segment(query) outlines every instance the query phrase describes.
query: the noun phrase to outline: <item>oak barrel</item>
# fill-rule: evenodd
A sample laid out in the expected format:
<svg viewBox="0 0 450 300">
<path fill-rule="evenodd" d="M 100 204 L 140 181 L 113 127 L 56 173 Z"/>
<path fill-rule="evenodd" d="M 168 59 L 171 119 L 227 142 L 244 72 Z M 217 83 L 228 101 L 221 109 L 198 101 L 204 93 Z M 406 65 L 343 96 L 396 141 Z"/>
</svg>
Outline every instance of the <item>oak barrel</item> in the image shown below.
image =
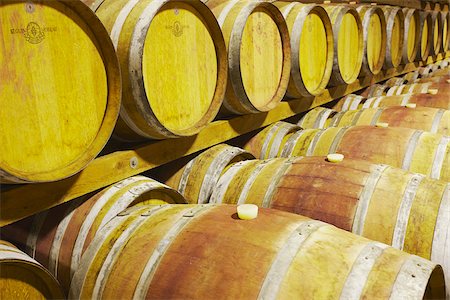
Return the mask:
<svg viewBox="0 0 450 300">
<path fill-rule="evenodd" d="M 121 112 L 114 135 L 123 140 L 160 139 L 194 135 L 211 122 L 219 111 L 225 91 L 227 71 L 227 54 L 222 34 L 213 14 L 201 1 L 195 0 L 164 1 L 150 0 L 137 1 L 119 0 L 105 0 L 98 4 L 96 13 L 110 33 L 120 61 L 123 81 L 123 92 Z"/>
<path fill-rule="evenodd" d="M 244 148 L 251 153 L 256 157 L 260 159 L 264 159 L 278 156 L 281 147 L 285 142 L 286 137 L 295 132 L 301 129 L 299 126 L 285 122 L 278 122 L 265 128 L 258 133 L 258 138 L 251 139 L 246 144 Z"/>
<path fill-rule="evenodd" d="M 403 94 L 405 95 L 371 97 L 367 99 L 357 95 L 350 97 L 348 96 L 339 101 L 333 108 L 338 111 L 355 110 L 357 109 L 373 107 L 403 106 L 407 104 L 416 104 L 417 107 L 430 107 L 448 110 L 450 109 L 450 100 L 448 95 L 442 94 L 433 95 L 427 94 Z"/>
<path fill-rule="evenodd" d="M 2 35 L 2 46 L 0 50 L 0 125 L 0 183 L 24 183 L 57 181 L 66 178 L 79 172 L 98 155 L 110 137 L 119 112 L 121 97 L 121 81 L 118 61 L 113 46 L 105 29 L 92 12 L 80 1 L 11 1 L 7 0 L 0 3 L 0 23 Z"/>
<path fill-rule="evenodd" d="M 443 21 L 442 17 L 443 17 L 440 11 L 434 11 L 429 13 L 431 14 L 432 26 L 433 30 L 432 31 L 432 53 L 433 55 L 437 55 L 442 52 L 443 48 Z"/>
<path fill-rule="evenodd" d="M 419 10 L 407 8 L 403 8 L 405 29 L 404 38 L 404 45 L 402 55 L 402 64 L 410 63 L 415 61 L 418 54 L 419 49 L 420 45 L 420 34 L 422 29 L 420 26 L 420 15 Z"/>
<path fill-rule="evenodd" d="M 361 20 L 357 11 L 352 7 L 345 5 L 324 5 L 332 23 L 333 28 L 334 48 L 334 54 L 333 71 L 331 76 L 329 86 L 335 86 L 343 84 L 351 84 L 357 79 L 361 69 L 363 57 L 363 33 Z"/>
<path fill-rule="evenodd" d="M 136 176 L 124 180 L 113 185 L 92 196 L 88 195 L 18 222 L 2 228 L 2 238 L 12 241 L 22 248 L 25 252 L 45 266 L 59 281 L 67 293 L 69 288 L 71 279 L 78 266 L 83 253 L 92 240 L 109 220 L 128 207 L 133 206 L 138 206 L 150 203 L 185 203 L 183 197 L 176 191 L 158 182 L 143 176 Z"/>
<path fill-rule="evenodd" d="M 385 64 L 385 68 L 395 68 L 399 66 L 402 60 L 403 49 L 404 45 L 405 25 L 405 19 L 403 11 L 400 7 L 382 6 L 383 11 L 385 15 L 386 20 L 387 32 L 387 46 Z"/>
<path fill-rule="evenodd" d="M 442 46 L 443 44 L 442 53 L 443 53 L 447 52 L 450 48 L 449 38 L 450 36 L 450 27 L 449 29 L 450 21 L 450 12 L 448 11 L 442 11 L 441 14 L 443 22 L 443 41 Z"/>
<path fill-rule="evenodd" d="M 432 54 L 433 48 L 433 32 L 432 17 L 430 12 L 426 11 L 420 11 L 420 26 L 421 30 L 420 43 L 420 48 L 418 52 L 418 58 L 422 61 L 426 61 L 429 55 Z"/>
<path fill-rule="evenodd" d="M 63 299 L 64 295 L 59 284 L 53 276 L 43 266 L 8 242 L 0 240 L 0 294 L 3 299 Z"/>
<path fill-rule="evenodd" d="M 298 124 L 301 128 L 317 128 L 340 127 L 359 125 L 375 125 L 378 123 L 386 123 L 393 127 L 402 127 L 421 130 L 444 135 L 450 136 L 450 110 L 439 109 L 427 107 L 421 107 L 411 108 L 403 106 L 390 106 L 392 107 L 374 108 L 368 108 L 357 110 L 346 111 L 338 112 L 330 109 L 319 107 L 312 110 L 302 117 Z"/>
<path fill-rule="evenodd" d="M 441 83 L 437 82 L 427 82 L 423 83 L 417 83 L 399 86 L 397 86 L 390 88 L 386 91 L 386 95 L 389 96 L 393 95 L 410 94 L 420 93 L 423 94 L 427 93 L 433 95 L 437 94 L 446 95 L 448 98 L 450 95 L 450 86 L 447 82 Z"/>
<path fill-rule="evenodd" d="M 250 204 L 292 212 L 326 222 L 370 239 L 388 244 L 396 248 L 431 260 L 442 265 L 447 276 L 450 281 L 450 260 L 446 259 L 449 253 L 450 239 L 450 226 L 448 210 L 450 209 L 450 183 L 430 179 L 422 175 L 411 173 L 385 165 L 377 165 L 364 161 L 345 158 L 342 162 L 334 163 L 330 162 L 324 157 L 299 157 L 290 159 L 284 158 L 277 158 L 269 160 L 261 160 L 254 164 L 243 162 L 233 165 L 220 179 L 211 198 L 211 203 Z"/>
<path fill-rule="evenodd" d="M 435 179 L 450 181 L 450 137 L 444 135 L 406 128 L 395 127 L 361 126 L 352 126 L 350 127 L 334 127 L 323 129 L 307 129 L 288 134 L 284 137 L 277 155 L 279 157 L 310 156 L 320 156 L 335 153 L 343 153 L 347 158 L 362 159 L 375 163 L 383 163 L 409 171 L 423 174 Z M 256 149 L 251 153 L 258 157 L 266 157 L 271 158 L 276 156 L 269 156 L 260 149 Z M 253 136 L 252 140 L 266 140 L 265 134 Z"/>
<path fill-rule="evenodd" d="M 121 298 L 198 299 L 217 297 L 229 299 L 289 299 L 336 298 L 340 296 L 345 299 L 374 298 L 387 299 L 445 297 L 444 281 L 441 267 L 420 257 L 410 255 L 378 242 L 373 242 L 319 221 L 276 210 L 260 209 L 257 218 L 252 220 L 241 220 L 236 217 L 236 205 L 167 205 L 143 207 L 139 210 L 124 212 L 112 220 L 90 245 L 83 257 L 80 269 L 75 273 L 70 292 L 70 298 L 110 299 L 120 294 Z"/>
<path fill-rule="evenodd" d="M 224 112 L 238 114 L 256 113 L 270 110 L 277 106 L 285 95 L 289 79 L 291 59 L 289 33 L 285 20 L 278 8 L 269 3 L 257 1 L 247 1 L 232 0 L 228 1 L 210 1 L 206 3 L 215 15 L 223 33 L 228 52 L 228 82 L 223 106 Z"/>
<path fill-rule="evenodd" d="M 386 55 L 387 44 L 386 20 L 383 12 L 381 8 L 376 6 L 362 5 L 356 8 L 362 20 L 362 25 L 364 44 L 364 51 L 362 66 L 360 74 L 361 76 L 365 76 L 373 74 L 377 74 L 382 70 Z"/>
<path fill-rule="evenodd" d="M 168 177 L 164 181 L 167 185 L 179 191 L 181 195 L 185 198 L 188 203 L 197 203 L 201 204 L 209 202 L 209 198 L 215 185 L 224 171 L 232 164 L 243 160 L 254 159 L 253 155 L 242 149 L 224 144 L 219 144 L 203 152 L 190 160 L 183 167 L 176 166 L 176 169 L 170 166 L 164 166 L 160 172 L 165 173 L 158 176 Z"/>
<path fill-rule="evenodd" d="M 296 98 L 304 96 L 319 95 L 324 91 L 330 79 L 333 65 L 334 50 L 333 43 L 333 34 L 331 22 L 326 12 L 322 7 L 312 4 L 304 4 L 292 2 L 281 2 L 279 1 L 274 3 L 281 11 L 287 23 L 291 40 L 291 75 L 286 95 L 292 98 Z"/>
</svg>

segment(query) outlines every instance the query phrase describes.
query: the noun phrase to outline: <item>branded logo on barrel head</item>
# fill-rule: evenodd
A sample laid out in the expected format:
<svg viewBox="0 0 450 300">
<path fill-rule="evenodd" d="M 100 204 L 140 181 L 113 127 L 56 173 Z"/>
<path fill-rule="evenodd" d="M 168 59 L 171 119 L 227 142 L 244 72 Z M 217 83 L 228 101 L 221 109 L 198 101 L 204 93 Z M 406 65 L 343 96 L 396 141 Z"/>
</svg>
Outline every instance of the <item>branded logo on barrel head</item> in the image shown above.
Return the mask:
<svg viewBox="0 0 450 300">
<path fill-rule="evenodd" d="M 182 34 L 183 36 L 184 30 L 185 28 L 189 28 L 190 27 L 186 25 L 182 25 L 179 21 L 176 21 L 172 24 L 174 25 L 166 26 L 166 29 L 170 29 L 175 37 L 180 37 Z"/>
<path fill-rule="evenodd" d="M 45 33 L 57 32 L 57 27 L 42 27 L 38 24 L 34 22 L 29 22 L 26 28 L 14 28 L 10 30 L 11 35 L 12 34 L 23 34 L 23 35 L 28 42 L 32 44 L 38 44 L 42 42 L 45 38 Z"/>
<path fill-rule="evenodd" d="M 43 41 L 45 37 L 44 32 L 43 32 L 38 24 L 34 22 L 30 22 L 27 26 L 26 31 L 24 34 L 25 39 L 29 42 L 33 44 L 37 44 Z"/>
</svg>

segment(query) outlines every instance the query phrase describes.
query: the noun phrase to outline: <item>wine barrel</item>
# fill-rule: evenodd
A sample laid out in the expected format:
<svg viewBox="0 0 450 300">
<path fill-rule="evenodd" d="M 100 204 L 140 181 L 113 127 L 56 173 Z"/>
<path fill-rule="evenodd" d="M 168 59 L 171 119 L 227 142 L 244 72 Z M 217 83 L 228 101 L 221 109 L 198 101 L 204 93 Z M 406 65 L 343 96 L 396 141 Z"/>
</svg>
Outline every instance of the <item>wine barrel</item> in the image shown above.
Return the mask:
<svg viewBox="0 0 450 300">
<path fill-rule="evenodd" d="M 132 212 L 126 212 L 114 218 L 93 242 L 84 255 L 81 268 L 75 273 L 70 292 L 70 298 L 81 298 L 110 299 L 119 295 L 125 299 L 143 299 L 149 297 L 161 299 L 202 299 L 217 295 L 224 298 L 263 299 L 288 298 L 302 299 L 321 298 L 335 298 L 338 294 L 343 298 L 412 298 L 445 297 L 444 279 L 441 267 L 420 257 L 407 254 L 383 244 L 359 237 L 322 222 L 276 210 L 260 209 L 256 219 L 243 221 L 236 217 L 236 205 L 167 205 L 148 207 Z M 298 280 L 307 276 L 308 280 Z"/>
<path fill-rule="evenodd" d="M 318 156 L 336 153 L 341 153 L 350 158 L 357 159 L 363 159 L 375 163 L 383 163 L 409 171 L 424 174 L 432 178 L 450 181 L 450 137 L 439 134 L 431 133 L 407 128 L 393 127 L 385 128 L 370 126 L 353 126 L 349 127 L 333 127 L 325 129 L 307 129 L 288 134 L 284 138 L 278 151 L 278 157 L 311 156 Z M 262 134 L 256 134 L 249 143 L 255 143 L 257 139 L 263 144 L 267 137 Z M 256 149 L 253 153 L 255 156 L 271 158 L 276 156 L 269 156 L 260 149 Z M 276 122 L 273 126 L 279 126 Z"/>
<path fill-rule="evenodd" d="M 420 34 L 422 29 L 420 26 L 420 16 L 419 11 L 415 9 L 403 8 L 404 18 L 405 16 L 404 22 L 405 26 L 404 27 L 405 30 L 404 37 L 402 57 L 402 63 L 407 64 L 405 63 L 410 63 L 415 61 L 419 50 Z"/>
<path fill-rule="evenodd" d="M 313 132 L 304 132 L 300 131 L 288 138 L 281 151 L 283 157 L 308 155 L 326 155 L 332 153 L 341 153 L 350 158 L 365 159 L 371 162 L 386 164 L 406 170 L 423 174 L 435 179 L 450 181 L 450 137 L 412 129 L 395 127 L 383 128 L 368 126 L 353 126 L 351 127 L 334 127 Z"/>
<path fill-rule="evenodd" d="M 350 84 L 357 80 L 359 74 L 361 69 L 363 57 L 363 36 L 361 20 L 357 11 L 352 7 L 344 5 L 324 5 L 332 23 L 333 28 L 334 48 L 334 59 L 332 75 L 331 76 L 329 86 L 335 86 L 343 84 Z"/>
<path fill-rule="evenodd" d="M 251 153 L 257 158 L 262 159 L 268 159 L 276 157 L 284 157 L 282 151 L 286 152 L 285 146 L 287 141 L 291 139 L 293 135 L 298 135 L 300 131 L 305 138 L 302 140 L 303 146 L 307 147 L 316 133 L 320 131 L 320 129 L 306 129 L 302 130 L 298 125 L 293 124 L 282 121 L 279 121 L 267 127 L 252 137 L 245 143 L 244 148 Z M 273 140 L 277 140 L 274 144 Z"/>
<path fill-rule="evenodd" d="M 442 14 L 438 11 L 432 11 L 434 12 L 430 12 L 432 21 L 432 28 L 433 26 L 432 35 L 432 53 L 433 55 L 437 55 L 442 52 L 443 47 L 442 42 L 443 44 L 443 25 Z"/>
<path fill-rule="evenodd" d="M 330 125 L 330 121 L 334 118 L 332 117 L 338 113 L 336 110 L 323 107 L 317 107 L 304 114 L 297 124 L 299 126 L 304 129 L 313 128 L 319 128 L 317 129 L 328 128 Z"/>
<path fill-rule="evenodd" d="M 63 299 L 64 295 L 59 284 L 56 280 L 43 266 L 8 242 L 0 240 L 0 289 L 2 299 Z"/>
<path fill-rule="evenodd" d="M 267 127 L 258 133 L 258 137 L 261 138 L 251 139 L 243 148 L 258 158 L 263 159 L 271 157 L 275 157 L 279 155 L 280 147 L 285 141 L 286 136 L 297 131 L 301 129 L 299 126 L 285 122 L 278 122 L 273 125 Z"/>
<path fill-rule="evenodd" d="M 395 68 L 399 66 L 402 60 L 402 55 L 404 46 L 405 26 L 405 19 L 403 11 L 400 7 L 386 6 L 382 6 L 383 11 L 385 15 L 386 20 L 387 32 L 387 46 L 385 64 L 385 68 Z"/>
<path fill-rule="evenodd" d="M 385 86 L 390 87 L 406 84 L 409 82 L 402 77 L 392 77 L 384 83 Z"/>
<path fill-rule="evenodd" d="M 448 11 L 441 11 L 441 16 L 443 24 L 442 46 L 443 47 L 441 52 L 443 53 L 447 52 L 450 48 L 449 43 L 450 32 L 449 28 L 450 18 L 450 12 Z"/>
<path fill-rule="evenodd" d="M 0 135 L 0 183 L 25 183 L 57 181 L 66 178 L 79 172 L 98 155 L 110 137 L 120 109 L 120 97 L 121 81 L 118 61 L 107 32 L 91 10 L 79 1 L 42 1 L 38 2 L 5 0 L 0 3 L 2 46 L 0 53 L 0 88 L 1 92 Z"/>
<path fill-rule="evenodd" d="M 439 66 L 434 64 L 430 64 L 419 68 L 418 71 L 421 77 L 433 76 L 431 74 L 438 70 L 439 68 Z"/>
<path fill-rule="evenodd" d="M 72 276 L 77 269 L 82 255 L 89 244 L 107 222 L 127 207 L 143 205 L 149 203 L 159 203 L 163 201 L 169 203 L 185 203 L 183 197 L 176 191 L 154 180 L 141 176 L 136 176 L 124 180 L 109 187 L 91 197 L 87 196 L 83 197 L 10 225 L 2 228 L 2 237 L 14 242 L 21 247 L 25 252 L 45 266 L 59 281 L 66 292 L 68 292 Z"/>
<path fill-rule="evenodd" d="M 450 82 L 450 70 L 446 72 L 448 72 L 448 75 L 431 77 L 427 77 L 416 80 L 415 83 L 425 83 L 429 82 L 430 83 L 445 84 L 449 84 Z"/>
<path fill-rule="evenodd" d="M 448 94 L 450 88 L 446 82 L 441 83 L 437 82 L 426 82 L 422 83 L 419 81 L 418 83 L 406 84 L 391 87 L 387 85 L 381 84 L 375 84 L 367 88 L 361 95 L 362 96 L 370 98 L 370 97 L 387 96 L 401 95 L 408 94 L 433 94 L 431 95 L 440 94 Z"/>
<path fill-rule="evenodd" d="M 450 100 L 448 96 L 444 94 L 439 95 L 421 94 L 404 94 L 406 95 L 372 97 L 367 99 L 363 99 L 357 98 L 354 100 L 351 99 L 347 101 L 347 99 L 341 100 L 336 104 L 333 108 L 338 111 L 345 111 L 344 108 L 358 109 L 374 107 L 373 108 L 379 107 L 398 106 L 405 106 L 408 104 L 414 104 L 418 107 L 430 107 L 448 110 L 450 109 Z"/>
<path fill-rule="evenodd" d="M 362 23 L 364 46 L 364 52 L 361 71 L 360 72 L 360 76 L 365 76 L 379 73 L 382 70 L 386 55 L 387 44 L 386 20 L 382 9 L 376 6 L 362 5 L 356 8 L 361 18 Z"/>
<path fill-rule="evenodd" d="M 244 160 L 254 159 L 253 155 L 242 149 L 224 144 L 220 144 L 205 151 L 188 162 L 182 167 L 173 172 L 170 166 L 165 166 L 163 172 L 170 174 L 164 183 L 179 191 L 184 197 L 188 203 L 200 203 L 198 204 L 208 203 L 213 188 L 219 179 L 222 173 L 233 163 Z"/>
<path fill-rule="evenodd" d="M 418 52 L 418 59 L 422 61 L 426 61 L 429 55 L 432 54 L 433 49 L 433 32 L 432 17 L 429 11 L 420 11 L 420 26 L 421 30 L 420 43 L 420 48 Z"/>
<path fill-rule="evenodd" d="M 129 141 L 147 139 L 160 139 L 194 135 L 211 122 L 219 111 L 225 91 L 227 71 L 226 49 L 222 34 L 213 14 L 203 3 L 197 0 L 187 1 L 165 1 L 147 0 L 141 1 L 115 0 L 105 0 L 97 5 L 96 13 L 109 32 L 118 55 L 121 66 L 123 82 L 122 105 L 119 119 L 114 134 L 120 139 Z"/>
<path fill-rule="evenodd" d="M 288 85 L 291 60 L 289 33 L 286 23 L 280 11 L 273 4 L 256 1 L 245 1 L 229 0 L 231 1 L 208 2 L 206 3 L 215 15 L 223 33 L 228 51 L 228 64 L 229 70 L 227 87 L 223 107 L 226 112 L 237 114 L 256 113 L 270 110 L 277 106 L 284 96 Z"/>
<path fill-rule="evenodd" d="M 365 89 L 360 95 L 367 98 L 381 96 L 386 95 L 390 88 L 392 88 L 387 85 L 381 84 L 373 84 Z"/>
<path fill-rule="evenodd" d="M 449 280 L 450 278 L 450 262 L 446 257 L 445 249 L 450 245 L 450 235 L 445 235 L 450 229 L 448 209 L 450 208 L 450 183 L 429 179 L 422 175 L 406 172 L 402 170 L 384 165 L 377 165 L 364 161 L 345 158 L 342 162 L 334 163 L 327 161 L 325 157 L 298 157 L 293 159 L 279 158 L 263 161 L 252 165 L 241 163 L 233 165 L 221 178 L 211 198 L 211 203 L 250 204 L 292 212 L 326 222 L 343 229 L 376 241 L 383 242 L 396 248 L 431 260 L 442 265 Z"/>
<path fill-rule="evenodd" d="M 305 96 L 318 95 L 322 93 L 329 82 L 333 66 L 334 49 L 333 44 L 333 34 L 331 22 L 326 12 L 322 7 L 312 4 L 303 4 L 292 2 L 275 2 L 274 4 L 280 9 L 287 23 L 291 40 L 291 74 L 286 96 L 293 98 Z"/>
<path fill-rule="evenodd" d="M 349 94 L 339 100 L 333 107 L 334 110 L 339 111 L 355 110 L 359 108 L 359 104 L 366 99 L 366 97 L 359 95 L 353 94 Z"/>
<path fill-rule="evenodd" d="M 386 93 L 387 96 L 406 94 L 412 94 L 417 93 L 426 94 L 424 93 L 433 94 L 444 94 L 448 97 L 450 94 L 450 85 L 447 83 L 441 83 L 427 82 L 425 83 L 416 83 L 407 85 L 397 86 L 388 89 Z"/>
<path fill-rule="evenodd" d="M 345 111 L 339 112 L 326 108 L 319 107 L 312 110 L 305 115 L 297 124 L 303 128 L 317 128 L 321 129 L 331 127 L 339 127 L 363 125 L 375 125 L 378 123 L 386 123 L 393 127 L 402 127 L 421 130 L 444 135 L 450 136 L 450 110 L 439 109 L 426 107 L 419 107 L 413 108 L 398 106 L 375 108 L 369 108 L 358 110 Z"/>
</svg>

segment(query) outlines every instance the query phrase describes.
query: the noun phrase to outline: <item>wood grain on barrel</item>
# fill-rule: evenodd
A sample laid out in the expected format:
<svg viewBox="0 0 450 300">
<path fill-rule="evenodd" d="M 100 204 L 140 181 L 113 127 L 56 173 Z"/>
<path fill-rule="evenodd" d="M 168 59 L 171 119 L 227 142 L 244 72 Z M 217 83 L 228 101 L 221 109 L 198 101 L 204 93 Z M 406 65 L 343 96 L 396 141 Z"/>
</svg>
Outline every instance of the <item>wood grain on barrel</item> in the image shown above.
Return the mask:
<svg viewBox="0 0 450 300">
<path fill-rule="evenodd" d="M 402 56 L 402 62 L 405 63 L 414 62 L 417 56 L 420 44 L 420 40 L 419 40 L 421 32 L 420 23 L 420 15 L 418 10 L 413 9 L 403 8 L 403 12 L 405 17 L 405 23 L 404 46 Z"/>
<path fill-rule="evenodd" d="M 280 9 L 287 23 L 289 29 L 291 40 L 291 75 L 287 93 L 288 97 L 297 97 L 315 95 L 319 95 L 325 90 L 331 75 L 334 51 L 333 45 L 332 28 L 331 22 L 325 10 L 321 7 L 316 5 L 285 2 L 275 2 L 274 4 Z"/>
<path fill-rule="evenodd" d="M 233 0 L 209 6 L 215 15 L 222 30 L 228 52 L 229 75 L 226 93 L 224 101 L 224 108 L 229 112 L 241 114 L 272 110 L 280 102 L 286 91 L 289 79 L 290 65 L 290 48 L 287 25 L 282 15 L 276 7 L 269 3 L 264 3 L 253 1 L 237 1 Z"/>
<path fill-rule="evenodd" d="M 334 55 L 333 72 L 330 81 L 330 85 L 349 84 L 353 82 L 357 79 L 361 68 L 363 56 L 363 37 L 361 20 L 355 9 L 347 6 L 339 5 L 325 5 L 324 7 L 328 13 L 333 26 L 334 48 Z"/>
<path fill-rule="evenodd" d="M 341 127 L 360 125 L 375 125 L 380 122 L 389 124 L 392 127 L 402 127 L 427 131 L 433 133 L 437 133 L 445 135 L 450 135 L 450 110 L 439 109 L 427 107 L 422 107 L 410 108 L 402 106 L 394 106 L 382 108 L 367 108 L 363 109 L 338 112 L 330 109 L 319 107 L 312 110 L 305 115 L 297 124 L 303 128 L 316 128 Z"/>
<path fill-rule="evenodd" d="M 214 203 L 249 203 L 296 213 L 327 222 L 344 229 L 371 239 L 376 240 L 447 266 L 446 259 L 436 253 L 443 253 L 450 236 L 446 235 L 449 225 L 444 216 L 448 207 L 448 182 L 436 181 L 419 174 L 412 173 L 385 165 L 377 165 L 364 161 L 345 158 L 341 163 L 330 163 L 323 157 L 298 157 L 290 160 L 277 158 L 247 165 L 245 169 L 238 165 L 232 166 L 238 171 L 230 170 L 223 175 L 218 184 L 222 190 L 213 194 L 210 200 Z M 450 275 L 450 269 L 445 267 L 445 272 Z M 260 193 L 272 189 L 273 192 Z"/>
<path fill-rule="evenodd" d="M 425 94 L 405 94 L 403 95 L 374 97 L 365 99 L 363 97 L 357 96 L 346 97 L 338 102 L 333 108 L 338 111 L 346 111 L 350 109 L 355 110 L 365 108 L 373 108 L 395 106 L 404 106 L 409 103 L 418 105 L 416 107 L 428 107 L 449 110 L 450 108 L 450 100 L 447 94 L 442 94 L 433 95 Z"/>
<path fill-rule="evenodd" d="M 432 28 L 432 46 L 433 54 L 436 55 L 440 53 L 442 51 L 443 47 L 442 42 L 443 44 L 443 22 L 441 13 L 437 11 L 432 11 L 434 12 L 430 12 L 431 16 L 433 30 Z"/>
<path fill-rule="evenodd" d="M 385 64 L 386 68 L 398 67 L 402 59 L 402 55 L 404 44 L 404 36 L 405 30 L 404 15 L 402 10 L 398 7 L 382 6 L 386 18 L 387 38 L 387 44 L 386 57 Z"/>
<path fill-rule="evenodd" d="M 209 149 L 192 159 L 184 166 L 172 174 L 165 182 L 168 185 L 179 191 L 186 199 L 190 203 L 208 203 L 209 199 L 214 187 L 222 173 L 232 164 L 240 161 L 254 158 L 254 156 L 245 150 L 223 144 L 220 144 Z"/>
<path fill-rule="evenodd" d="M 384 63 L 386 52 L 387 33 L 386 32 L 386 21 L 383 12 L 378 6 L 358 6 L 357 9 L 362 20 L 363 35 L 364 43 L 364 53 L 362 66 L 360 75 L 365 76 L 372 74 L 378 74 L 382 69 Z"/>
<path fill-rule="evenodd" d="M 0 137 L 2 147 L 0 170 L 0 181 L 9 183 L 54 181 L 66 178 L 82 170 L 103 148 L 110 136 L 119 112 L 120 102 L 120 74 L 116 57 L 111 43 L 104 29 L 91 11 L 81 3 L 47 1 L 36 3 L 29 3 L 25 1 L 2 1 L 0 8 L 1 30 L 4 34 L 0 56 L 0 88 L 2 92 L 0 118 L 1 122 Z"/>
<path fill-rule="evenodd" d="M 8 242 L 0 240 L 0 287 L 2 299 L 63 299 L 64 296 L 60 286 L 56 280 L 43 266 Z"/>
<path fill-rule="evenodd" d="M 425 11 L 421 11 L 421 28 L 420 49 L 418 52 L 419 59 L 423 61 L 425 61 L 432 52 L 433 44 L 432 46 L 433 41 L 432 36 L 433 33 L 432 28 L 433 30 L 431 14 L 430 13 Z"/>
<path fill-rule="evenodd" d="M 98 7 L 96 13 L 109 31 L 120 61 L 123 80 L 123 97 L 121 117 L 115 132 L 118 137 L 127 140 L 150 138 L 160 139 L 170 137 L 194 135 L 211 122 L 219 110 L 225 90 L 227 69 L 225 44 L 218 25 L 213 15 L 207 7 L 199 1 L 184 2 L 180 1 L 113 1 L 105 0 Z"/>
<path fill-rule="evenodd" d="M 152 200 L 160 200 L 169 203 L 184 203 L 185 201 L 180 194 L 166 186 L 155 181 L 142 176 L 136 176 L 117 183 L 91 197 L 86 196 L 73 202 L 62 205 L 15 224 L 2 228 L 2 235 L 10 240 L 14 241 L 23 246 L 30 255 L 50 270 L 60 281 L 64 289 L 68 291 L 71 279 L 78 266 L 82 255 L 92 240 L 105 223 L 124 209 L 131 206 L 152 203 Z"/>
<path fill-rule="evenodd" d="M 392 286 L 382 294 L 387 298 L 393 293 L 406 289 L 406 276 L 411 271 L 418 276 L 409 292 L 414 297 L 423 297 L 429 279 L 435 277 L 442 286 L 437 288 L 435 296 L 442 296 L 444 291 L 442 271 L 433 264 L 422 259 L 353 235 L 321 222 L 275 210 L 260 209 L 257 219 L 245 221 L 235 218 L 236 206 L 214 205 L 190 206 L 164 206 L 157 208 L 148 207 L 149 213 L 141 210 L 124 214 L 113 219 L 91 245 L 83 259 L 82 266 L 76 274 L 71 289 L 70 297 L 81 298 L 111 298 L 119 292 L 126 298 L 144 298 L 150 295 L 159 298 L 206 298 L 213 294 L 233 298 L 239 297 L 264 299 L 280 298 L 284 299 L 309 298 L 320 293 L 320 297 L 335 297 L 343 292 L 347 282 L 362 287 L 357 291 L 358 297 L 379 293 L 378 286 Z M 368 255 L 371 246 L 382 249 L 365 268 L 366 262 L 357 259 Z M 367 275 L 359 277 L 350 276 L 357 267 L 367 270 Z M 421 269 L 408 263 L 413 261 L 423 265 Z M 390 267 L 384 264 L 388 261 L 399 261 Z M 412 269 L 404 271 L 404 262 Z M 311 280 L 297 280 L 307 275 Z M 242 281 L 243 275 L 248 279 L 243 286 Z M 388 272 L 391 276 L 382 276 Z"/>
<path fill-rule="evenodd" d="M 350 158 L 367 160 L 376 163 L 381 163 L 430 176 L 435 179 L 448 180 L 450 173 L 447 169 L 450 163 L 449 155 L 450 149 L 449 138 L 441 134 L 431 133 L 413 129 L 396 127 L 383 128 L 371 126 L 352 126 L 350 127 L 333 127 L 325 129 L 307 129 L 289 134 L 280 147 L 279 155 L 283 157 L 299 156 L 326 155 L 333 153 L 340 153 Z M 265 140 L 265 135 L 257 135 L 251 140 Z M 255 150 L 256 155 L 261 155 L 261 150 Z"/>
</svg>

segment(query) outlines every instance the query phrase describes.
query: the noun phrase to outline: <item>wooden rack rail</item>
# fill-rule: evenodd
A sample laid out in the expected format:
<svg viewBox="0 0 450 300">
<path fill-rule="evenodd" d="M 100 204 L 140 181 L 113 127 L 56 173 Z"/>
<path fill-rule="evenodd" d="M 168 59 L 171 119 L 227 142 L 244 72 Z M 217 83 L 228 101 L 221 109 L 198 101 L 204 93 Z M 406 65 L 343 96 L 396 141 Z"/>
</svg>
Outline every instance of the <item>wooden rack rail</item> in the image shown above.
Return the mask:
<svg viewBox="0 0 450 300">
<path fill-rule="evenodd" d="M 444 55 L 440 54 L 436 57 L 429 57 L 427 63 L 412 63 L 382 72 L 376 76 L 371 76 L 358 80 L 350 85 L 345 85 L 331 88 L 318 97 L 297 99 L 282 103 L 270 112 L 240 116 L 227 120 L 221 120 L 215 121 L 195 136 L 151 142 L 131 150 L 117 151 L 97 158 L 78 174 L 64 180 L 48 183 L 19 185 L 6 189 L 0 185 L 0 226 L 4 226 L 26 217 L 110 185 L 125 178 L 138 174 L 177 159 L 226 141 L 270 124 L 279 121 L 324 104 L 377 82 L 399 75 L 413 71 L 419 67 L 443 59 Z M 445 57 L 450 57 L 450 52 L 446 52 Z"/>
</svg>

